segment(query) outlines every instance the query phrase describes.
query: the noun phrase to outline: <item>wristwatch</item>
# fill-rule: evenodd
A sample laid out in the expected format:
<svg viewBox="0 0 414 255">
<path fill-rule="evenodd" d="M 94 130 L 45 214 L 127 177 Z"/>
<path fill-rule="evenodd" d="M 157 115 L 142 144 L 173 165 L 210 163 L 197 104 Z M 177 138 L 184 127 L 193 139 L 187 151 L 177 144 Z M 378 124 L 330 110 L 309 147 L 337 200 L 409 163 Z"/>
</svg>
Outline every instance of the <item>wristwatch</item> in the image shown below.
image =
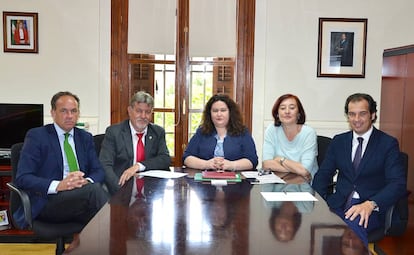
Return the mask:
<svg viewBox="0 0 414 255">
<path fill-rule="evenodd" d="M 374 208 L 373 211 L 379 211 L 379 208 L 376 202 L 372 200 L 368 201 L 373 205 Z"/>
</svg>

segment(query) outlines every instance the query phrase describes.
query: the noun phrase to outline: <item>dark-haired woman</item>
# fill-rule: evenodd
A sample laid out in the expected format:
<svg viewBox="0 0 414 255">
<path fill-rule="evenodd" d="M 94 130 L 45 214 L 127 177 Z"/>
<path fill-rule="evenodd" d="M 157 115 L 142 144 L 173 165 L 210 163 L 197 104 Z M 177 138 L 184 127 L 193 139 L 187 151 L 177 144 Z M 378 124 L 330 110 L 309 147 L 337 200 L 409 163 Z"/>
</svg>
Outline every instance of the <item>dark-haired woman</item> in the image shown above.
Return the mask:
<svg viewBox="0 0 414 255">
<path fill-rule="evenodd" d="M 258 158 L 253 138 L 243 123 L 241 114 L 236 103 L 226 95 L 218 94 L 211 97 L 207 103 L 203 112 L 201 124 L 194 135 L 191 139 L 183 155 L 183 161 L 184 165 L 191 168 L 204 169 L 227 170 L 233 171 L 255 169 L 258 163 Z"/>
</svg>

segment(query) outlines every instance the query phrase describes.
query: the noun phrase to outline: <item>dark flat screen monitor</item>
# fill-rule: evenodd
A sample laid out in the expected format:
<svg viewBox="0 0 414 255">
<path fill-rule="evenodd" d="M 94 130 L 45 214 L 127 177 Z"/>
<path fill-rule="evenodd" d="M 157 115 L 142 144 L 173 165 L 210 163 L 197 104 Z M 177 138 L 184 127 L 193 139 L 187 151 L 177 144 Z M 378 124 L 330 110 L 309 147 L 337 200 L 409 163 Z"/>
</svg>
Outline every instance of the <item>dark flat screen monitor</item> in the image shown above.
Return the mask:
<svg viewBox="0 0 414 255">
<path fill-rule="evenodd" d="M 24 141 L 25 133 L 30 129 L 36 127 L 43 126 L 44 121 L 43 110 L 43 104 L 16 104 L 0 103 L 0 149 L 5 150 L 9 150 L 13 144 Z"/>
</svg>

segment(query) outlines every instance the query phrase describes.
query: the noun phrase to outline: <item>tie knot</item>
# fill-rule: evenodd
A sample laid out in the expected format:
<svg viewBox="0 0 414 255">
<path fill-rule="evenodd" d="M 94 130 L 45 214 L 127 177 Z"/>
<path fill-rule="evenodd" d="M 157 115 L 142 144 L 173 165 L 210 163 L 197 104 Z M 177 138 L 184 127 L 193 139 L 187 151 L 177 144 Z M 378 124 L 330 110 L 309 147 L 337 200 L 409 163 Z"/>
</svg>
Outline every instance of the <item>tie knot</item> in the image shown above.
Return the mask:
<svg viewBox="0 0 414 255">
<path fill-rule="evenodd" d="M 364 138 L 363 137 L 358 137 L 357 139 L 360 145 L 361 143 L 362 145 Z"/>
<path fill-rule="evenodd" d="M 63 134 L 65 135 L 65 140 L 67 140 L 70 134 L 68 133 Z"/>
<path fill-rule="evenodd" d="M 136 133 L 136 135 L 137 135 L 139 140 L 143 139 L 142 138 L 144 133 Z"/>
</svg>

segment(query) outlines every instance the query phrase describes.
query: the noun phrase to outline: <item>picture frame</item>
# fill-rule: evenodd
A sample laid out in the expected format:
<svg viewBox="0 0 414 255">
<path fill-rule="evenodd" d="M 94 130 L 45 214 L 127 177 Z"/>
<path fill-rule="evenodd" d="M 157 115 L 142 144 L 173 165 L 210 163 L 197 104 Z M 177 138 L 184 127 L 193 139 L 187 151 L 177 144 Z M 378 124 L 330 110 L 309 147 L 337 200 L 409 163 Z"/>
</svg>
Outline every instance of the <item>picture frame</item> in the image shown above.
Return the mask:
<svg viewBox="0 0 414 255">
<path fill-rule="evenodd" d="M 368 19 L 364 18 L 319 18 L 318 58 L 317 69 L 317 77 L 351 78 L 365 78 L 366 47 L 367 35 L 367 29 Z"/>
<path fill-rule="evenodd" d="M 0 210 L 0 230 L 10 229 L 8 228 L 10 228 L 10 224 L 8 219 L 7 210 Z"/>
<path fill-rule="evenodd" d="M 27 53 L 38 53 L 38 13 L 22 12 L 3 12 L 3 36 L 4 52 Z"/>
</svg>

